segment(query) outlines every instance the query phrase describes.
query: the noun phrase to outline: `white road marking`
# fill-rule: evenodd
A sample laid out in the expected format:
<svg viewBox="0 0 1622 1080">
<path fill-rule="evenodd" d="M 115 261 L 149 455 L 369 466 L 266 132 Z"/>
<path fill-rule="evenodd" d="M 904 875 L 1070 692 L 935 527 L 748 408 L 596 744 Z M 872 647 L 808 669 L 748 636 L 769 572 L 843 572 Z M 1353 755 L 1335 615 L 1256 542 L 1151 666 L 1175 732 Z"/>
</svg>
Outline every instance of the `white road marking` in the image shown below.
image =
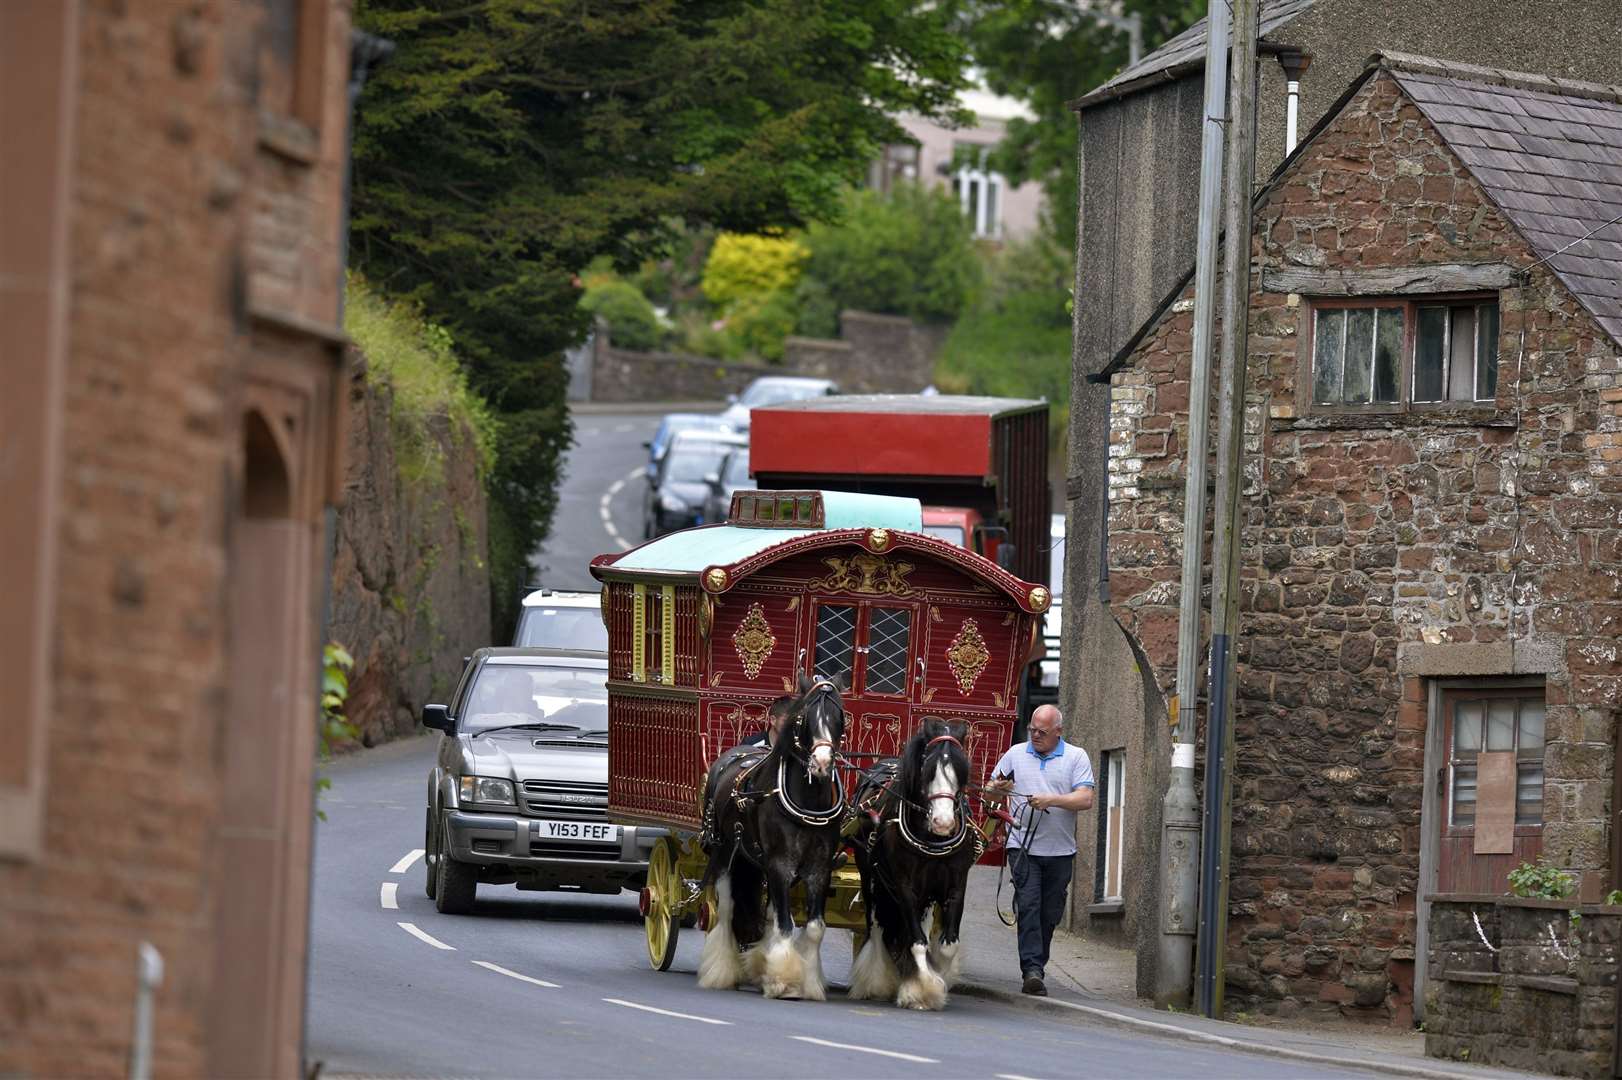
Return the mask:
<svg viewBox="0 0 1622 1080">
<path fill-rule="evenodd" d="M 996 1080 L 1033 1080 L 1035 1079 L 1018 1074 L 995 1074 Z"/>
<path fill-rule="evenodd" d="M 410 934 L 428 944 L 439 949 L 449 951 L 456 951 L 454 947 L 440 941 L 422 930 L 412 923 L 408 922 L 397 922 L 398 926 Z"/>
<path fill-rule="evenodd" d="M 615 433 L 624 433 L 632 431 L 634 429 L 634 425 L 630 423 L 620 423 L 622 424 L 617 424 L 611 429 Z"/>
<path fill-rule="evenodd" d="M 809 1036 L 795 1035 L 788 1038 L 800 1041 L 826 1047 L 866 1053 L 922 1064 L 940 1064 L 939 1060 L 931 1058 L 899 1052 L 831 1041 Z"/>
<path fill-rule="evenodd" d="M 403 873 L 411 867 L 415 861 L 424 855 L 424 849 L 414 849 L 404 856 L 392 866 L 389 872 L 397 874 Z"/>
<path fill-rule="evenodd" d="M 487 961 L 476 960 L 471 963 L 486 969 L 520 981 L 547 988 L 561 988 L 559 984 L 535 978 L 521 974 Z"/>
<path fill-rule="evenodd" d="M 715 1025 L 731 1026 L 731 1022 L 714 1018 L 700 1016 L 667 1010 L 624 1000 L 616 998 L 602 998 L 604 1002 L 661 1015 Z"/>
<path fill-rule="evenodd" d="M 588 437 L 595 437 L 601 434 L 601 428 L 595 426 L 582 429 L 577 434 Z"/>
<path fill-rule="evenodd" d="M 386 910 L 398 910 L 397 895 L 398 884 L 394 882 L 383 882 L 380 888 L 380 903 L 382 908 Z"/>
<path fill-rule="evenodd" d="M 614 482 L 602 495 L 599 502 L 599 516 L 608 535 L 622 550 L 628 550 L 633 546 L 618 529 L 613 520 L 612 515 L 611 503 L 628 482 L 643 474 L 645 468 L 639 465 L 624 477 Z"/>
</svg>

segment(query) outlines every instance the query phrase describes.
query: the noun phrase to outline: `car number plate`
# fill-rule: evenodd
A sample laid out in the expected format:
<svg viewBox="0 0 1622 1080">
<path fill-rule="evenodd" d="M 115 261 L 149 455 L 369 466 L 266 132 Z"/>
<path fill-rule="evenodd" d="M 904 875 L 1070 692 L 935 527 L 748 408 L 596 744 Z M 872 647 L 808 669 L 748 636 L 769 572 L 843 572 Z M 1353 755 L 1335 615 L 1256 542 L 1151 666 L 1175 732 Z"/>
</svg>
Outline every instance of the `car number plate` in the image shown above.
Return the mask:
<svg viewBox="0 0 1622 1080">
<path fill-rule="evenodd" d="M 573 821 L 559 821 L 547 820 L 534 823 L 543 839 L 556 840 L 570 840 L 618 844 L 620 840 L 620 826 L 611 824 Z"/>
</svg>

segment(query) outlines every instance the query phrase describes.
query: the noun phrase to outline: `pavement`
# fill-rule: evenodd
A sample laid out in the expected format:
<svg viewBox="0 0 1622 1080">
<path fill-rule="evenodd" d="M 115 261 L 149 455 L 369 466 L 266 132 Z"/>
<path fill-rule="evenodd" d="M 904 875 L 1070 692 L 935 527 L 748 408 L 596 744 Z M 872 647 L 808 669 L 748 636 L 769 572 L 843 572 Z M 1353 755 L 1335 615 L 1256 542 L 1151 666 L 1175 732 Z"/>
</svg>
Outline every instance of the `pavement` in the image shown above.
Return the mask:
<svg viewBox="0 0 1622 1080">
<path fill-rule="evenodd" d="M 1062 929 L 1056 932 L 1046 973 L 1048 998 L 1029 997 L 1022 993 L 1015 929 L 1002 920 L 1012 921 L 1012 887 L 1003 871 L 1000 899 L 998 893 L 999 867 L 979 866 L 972 870 L 962 931 L 963 946 L 962 977 L 957 991 L 1039 1011 L 1066 1015 L 1081 1023 L 1103 1021 L 1122 1028 L 1314 1065 L 1352 1066 L 1385 1074 L 1451 1080 L 1524 1080 L 1528 1073 L 1460 1064 L 1424 1056 L 1424 1033 L 1349 1021 L 1343 1025 L 1305 1024 L 1297 1020 L 1275 1026 L 1225 1021 L 1158 1009 L 1136 995 L 1136 957 L 1134 951 L 1100 943 Z"/>
</svg>

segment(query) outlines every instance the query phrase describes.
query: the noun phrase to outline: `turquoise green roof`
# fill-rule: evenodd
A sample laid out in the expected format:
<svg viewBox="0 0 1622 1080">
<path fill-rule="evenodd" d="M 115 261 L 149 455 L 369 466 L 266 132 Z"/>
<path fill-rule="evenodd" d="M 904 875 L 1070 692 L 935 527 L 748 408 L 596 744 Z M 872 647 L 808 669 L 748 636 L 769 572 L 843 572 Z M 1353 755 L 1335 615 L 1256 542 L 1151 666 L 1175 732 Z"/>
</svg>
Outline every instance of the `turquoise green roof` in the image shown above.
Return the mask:
<svg viewBox="0 0 1622 1080">
<path fill-rule="evenodd" d="M 830 491 L 822 492 L 825 529 L 754 527 L 723 525 L 682 530 L 656 539 L 630 551 L 613 563 L 611 569 L 695 574 L 712 565 L 731 565 L 789 540 L 837 529 L 876 528 L 922 532 L 922 511 L 918 499 Z"/>
</svg>

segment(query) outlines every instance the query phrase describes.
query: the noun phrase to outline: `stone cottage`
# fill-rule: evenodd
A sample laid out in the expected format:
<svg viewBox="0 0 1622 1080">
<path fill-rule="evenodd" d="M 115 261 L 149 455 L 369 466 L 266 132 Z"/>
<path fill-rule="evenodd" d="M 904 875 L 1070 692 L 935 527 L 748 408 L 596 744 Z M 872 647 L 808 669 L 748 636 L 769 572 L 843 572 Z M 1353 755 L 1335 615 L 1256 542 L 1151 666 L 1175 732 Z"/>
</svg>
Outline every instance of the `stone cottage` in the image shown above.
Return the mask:
<svg viewBox="0 0 1622 1080">
<path fill-rule="evenodd" d="M 1188 269 L 1195 246 L 1205 27 L 1203 19 L 1076 103 L 1081 178 L 1073 374 L 1067 476 L 1067 578 L 1061 704 L 1071 721 L 1066 728 L 1091 754 L 1105 784 L 1095 831 L 1082 835 L 1073 896 L 1073 922 L 1090 934 L 1137 947 L 1139 992 L 1155 994 L 1160 901 L 1156 876 L 1161 835 L 1160 806 L 1169 775 L 1170 742 L 1161 687 L 1148 678 L 1137 644 L 1111 618 L 1106 536 L 1111 389 L 1099 373 L 1155 312 Z M 1308 133 L 1339 100 L 1375 52 L 1388 49 L 1600 82 L 1622 84 L 1622 29 L 1613 0 L 1567 0 L 1496 6 L 1488 19 L 1474 0 L 1441 0 L 1397 9 L 1379 0 L 1260 0 L 1256 178 L 1267 178 L 1285 158 L 1290 76 L 1297 82 L 1298 134 Z"/>
<path fill-rule="evenodd" d="M 1622 687 L 1622 136 L 1622 90 L 1388 52 L 1370 65 L 1257 195 L 1254 205 L 1243 494 L 1242 598 L 1227 980 L 1229 1000 L 1281 1014 L 1328 1009 L 1411 1023 L 1428 895 L 1503 891 L 1508 869 L 1541 855 L 1574 873 L 1588 902 L 1616 884 L 1616 838 L 1608 829 Z M 1109 363 L 1108 608 L 1141 657 L 1146 679 L 1164 696 L 1174 677 L 1192 311 L 1191 270 Z"/>
</svg>

